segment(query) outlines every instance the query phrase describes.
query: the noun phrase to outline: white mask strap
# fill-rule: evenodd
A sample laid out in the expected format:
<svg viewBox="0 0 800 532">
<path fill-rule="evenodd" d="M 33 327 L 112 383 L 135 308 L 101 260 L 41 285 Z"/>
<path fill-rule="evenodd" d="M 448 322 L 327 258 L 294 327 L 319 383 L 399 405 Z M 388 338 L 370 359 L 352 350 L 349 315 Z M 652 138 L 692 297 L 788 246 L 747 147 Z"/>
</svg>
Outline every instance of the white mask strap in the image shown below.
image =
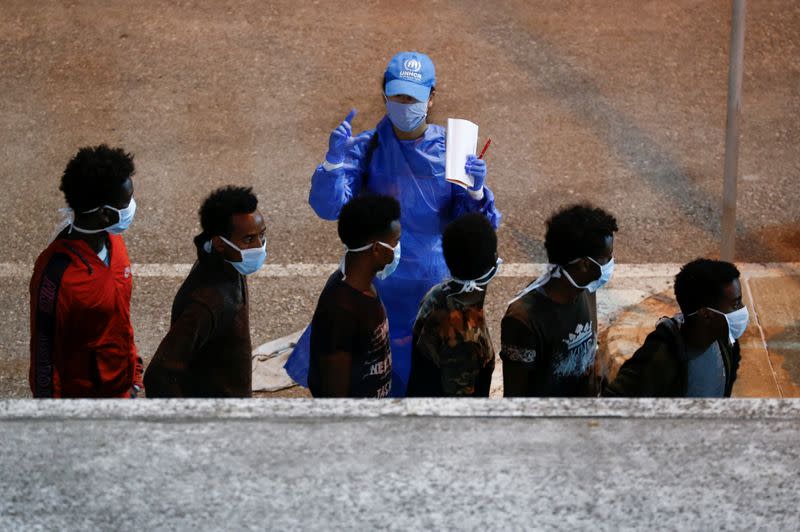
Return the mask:
<svg viewBox="0 0 800 532">
<path fill-rule="evenodd" d="M 369 249 L 373 246 L 374 242 L 369 244 L 361 247 L 355 248 L 349 248 L 345 245 L 345 253 L 355 253 L 364 251 Z"/>
<path fill-rule="evenodd" d="M 230 246 L 237 251 L 242 252 L 243 250 L 241 249 L 236 245 L 221 235 L 218 235 L 221 240 L 222 240 Z"/>
<path fill-rule="evenodd" d="M 513 303 L 532 291 L 543 286 L 553 278 L 558 278 L 560 275 L 559 266 L 555 264 L 547 264 L 545 273 L 531 283 L 525 288 L 519 292 L 517 294 L 509 303 L 509 305 Z"/>
<path fill-rule="evenodd" d="M 344 247 L 345 251 L 345 256 L 348 253 L 356 253 L 368 250 L 372 247 L 374 243 L 369 243 L 369 244 L 356 248 L 349 248 L 345 245 Z M 343 276 L 342 280 L 345 280 L 347 278 L 345 269 L 346 267 L 346 260 L 343 256 L 340 266 L 340 270 Z"/>
<path fill-rule="evenodd" d="M 451 295 L 457 295 L 463 293 L 470 293 L 474 291 L 483 291 L 482 286 L 488 285 L 498 272 L 501 264 L 504 262 L 498 258 L 495 265 L 482 275 L 473 280 L 463 280 L 453 277 L 452 280 L 458 283 L 462 284 L 462 290 Z"/>
</svg>

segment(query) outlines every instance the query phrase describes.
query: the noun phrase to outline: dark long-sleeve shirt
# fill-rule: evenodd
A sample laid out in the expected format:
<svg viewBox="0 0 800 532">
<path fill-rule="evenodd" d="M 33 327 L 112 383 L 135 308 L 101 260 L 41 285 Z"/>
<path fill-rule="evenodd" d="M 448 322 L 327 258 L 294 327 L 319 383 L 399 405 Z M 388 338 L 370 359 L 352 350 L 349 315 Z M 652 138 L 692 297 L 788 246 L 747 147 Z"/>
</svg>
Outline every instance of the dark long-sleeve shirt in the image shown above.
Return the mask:
<svg viewBox="0 0 800 532">
<path fill-rule="evenodd" d="M 146 370 L 144 379 L 148 397 L 250 397 L 252 376 L 248 297 L 246 279 L 215 252 L 208 253 L 202 249 L 203 241 L 198 241 L 198 260 L 176 295 L 173 305 L 171 327 Z"/>
</svg>

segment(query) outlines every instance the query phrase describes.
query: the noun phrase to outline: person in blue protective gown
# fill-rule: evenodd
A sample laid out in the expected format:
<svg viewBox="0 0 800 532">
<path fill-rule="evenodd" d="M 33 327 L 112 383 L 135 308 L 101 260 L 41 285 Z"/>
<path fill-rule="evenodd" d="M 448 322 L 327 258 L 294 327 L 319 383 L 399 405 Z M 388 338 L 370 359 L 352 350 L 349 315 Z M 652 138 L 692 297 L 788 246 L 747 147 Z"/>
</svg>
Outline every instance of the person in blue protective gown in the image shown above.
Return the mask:
<svg viewBox="0 0 800 532">
<path fill-rule="evenodd" d="M 426 121 L 434 100 L 436 79 L 434 65 L 427 55 L 416 52 L 401 52 L 391 59 L 384 74 L 384 95 L 386 115 L 375 128 L 353 136 L 351 126 L 356 111 L 352 110 L 330 136 L 329 148 L 324 161 L 313 174 L 309 203 L 318 216 L 327 220 L 336 220 L 342 207 L 353 197 L 365 193 L 389 195 L 397 199 L 401 205 L 402 251 L 399 265 L 392 276 L 374 282 L 388 314 L 393 368 L 391 396 L 405 397 L 410 369 L 412 329 L 420 301 L 431 288 L 450 276 L 442 253 L 442 232 L 446 224 L 464 214 L 480 211 L 497 229 L 501 216 L 495 206 L 493 192 L 485 186 L 486 163 L 472 155 L 467 159 L 465 169 L 475 182 L 470 191 L 445 180 L 445 128 Z M 288 374 L 303 385 L 307 376 L 309 331 L 307 330 L 286 365 Z"/>
</svg>

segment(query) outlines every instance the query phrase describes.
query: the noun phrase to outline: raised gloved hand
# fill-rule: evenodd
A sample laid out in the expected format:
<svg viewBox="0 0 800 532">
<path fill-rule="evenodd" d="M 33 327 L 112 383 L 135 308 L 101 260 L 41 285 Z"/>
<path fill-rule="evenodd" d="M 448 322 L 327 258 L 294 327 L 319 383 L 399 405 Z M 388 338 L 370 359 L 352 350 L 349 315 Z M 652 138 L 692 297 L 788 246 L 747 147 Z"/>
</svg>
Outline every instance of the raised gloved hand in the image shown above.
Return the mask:
<svg viewBox="0 0 800 532">
<path fill-rule="evenodd" d="M 355 137 L 352 136 L 351 122 L 357 113 L 356 108 L 351 110 L 340 125 L 335 128 L 331 134 L 329 140 L 329 149 L 325 157 L 328 163 L 335 164 L 342 163 L 349 148 L 356 144 L 370 140 L 371 135 L 363 133 Z"/>
<path fill-rule="evenodd" d="M 483 159 L 479 159 L 474 155 L 470 154 L 467 158 L 465 166 L 465 172 L 473 178 L 474 185 L 469 189 L 473 191 L 479 191 L 484 187 L 486 175 L 486 164 Z"/>
</svg>

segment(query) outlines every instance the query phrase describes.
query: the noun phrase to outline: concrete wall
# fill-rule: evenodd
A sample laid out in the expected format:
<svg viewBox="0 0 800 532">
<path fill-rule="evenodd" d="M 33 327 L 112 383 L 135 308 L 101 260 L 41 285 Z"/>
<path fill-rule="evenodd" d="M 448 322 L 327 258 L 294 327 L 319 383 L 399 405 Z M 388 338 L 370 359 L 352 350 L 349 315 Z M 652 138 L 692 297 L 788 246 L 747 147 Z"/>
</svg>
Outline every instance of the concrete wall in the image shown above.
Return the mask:
<svg viewBox="0 0 800 532">
<path fill-rule="evenodd" d="M 299 400 L 201 401 L 1 401 L 0 411 L 0 529 L 47 528 L 124 530 L 179 529 L 505 529 L 556 528 L 797 529 L 800 483 L 800 401 L 762 400 L 693 401 L 689 400 L 481 400 L 325 401 Z"/>
</svg>

